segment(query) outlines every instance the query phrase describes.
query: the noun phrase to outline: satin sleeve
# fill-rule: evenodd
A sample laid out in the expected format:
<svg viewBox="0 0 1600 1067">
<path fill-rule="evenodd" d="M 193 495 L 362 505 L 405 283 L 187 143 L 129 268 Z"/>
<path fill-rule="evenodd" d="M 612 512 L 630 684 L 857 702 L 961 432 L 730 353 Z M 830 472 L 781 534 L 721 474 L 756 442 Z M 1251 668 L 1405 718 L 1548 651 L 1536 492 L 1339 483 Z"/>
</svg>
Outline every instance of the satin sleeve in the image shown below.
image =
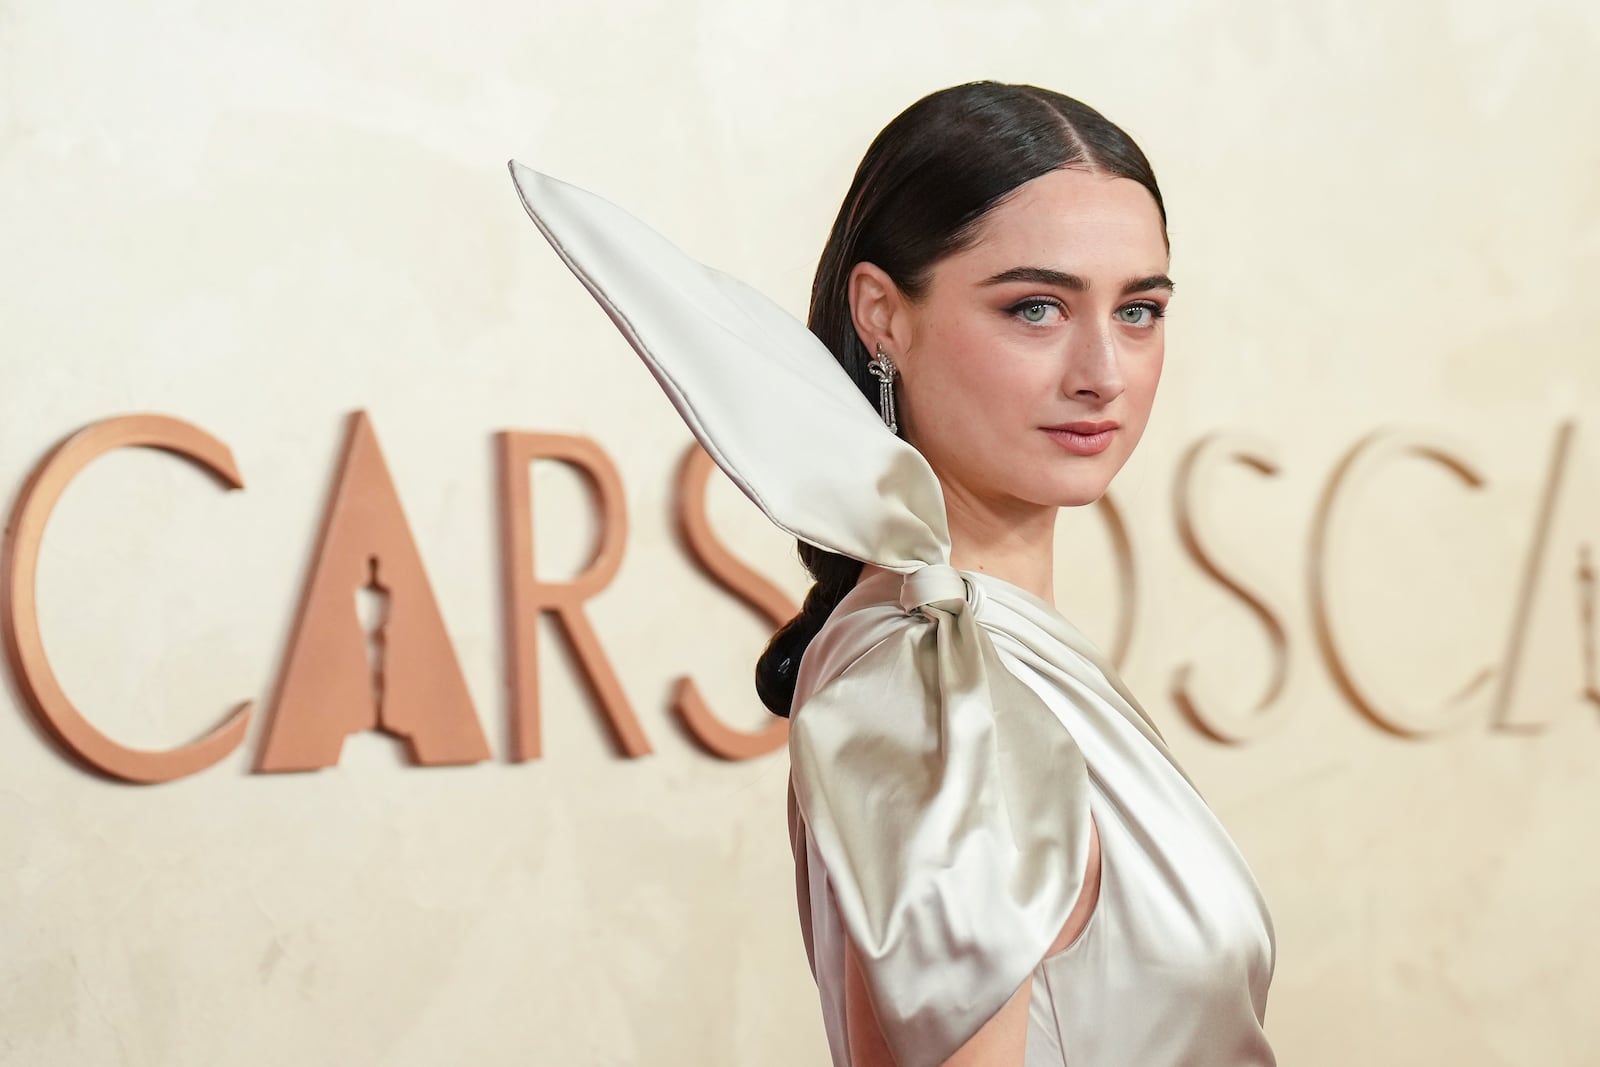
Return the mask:
<svg viewBox="0 0 1600 1067">
<path fill-rule="evenodd" d="M 1088 772 L 1076 744 L 1061 723 L 1003 663 L 971 606 L 972 589 L 953 567 L 928 567 L 905 579 L 899 618 L 832 618 L 807 653 L 790 728 L 791 786 L 802 823 L 821 859 L 837 916 L 861 960 L 863 975 L 884 1039 L 901 1067 L 935 1067 L 957 1051 L 1009 1000 L 1054 942 L 1082 890 L 1089 843 Z"/>
</svg>

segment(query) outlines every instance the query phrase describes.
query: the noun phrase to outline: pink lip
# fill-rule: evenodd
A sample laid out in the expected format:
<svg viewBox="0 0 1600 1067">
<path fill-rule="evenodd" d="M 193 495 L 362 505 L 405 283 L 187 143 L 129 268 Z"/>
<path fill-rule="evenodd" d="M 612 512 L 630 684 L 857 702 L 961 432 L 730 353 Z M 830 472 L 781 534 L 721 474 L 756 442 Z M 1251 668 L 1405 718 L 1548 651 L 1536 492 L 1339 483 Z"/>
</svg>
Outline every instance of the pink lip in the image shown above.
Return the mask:
<svg viewBox="0 0 1600 1067">
<path fill-rule="evenodd" d="M 1048 430 L 1062 430 L 1087 435 L 1096 434 L 1103 431 L 1117 428 L 1120 424 L 1113 420 L 1099 422 L 1081 421 L 1059 424 L 1043 427 Z"/>
<path fill-rule="evenodd" d="M 1042 428 L 1052 440 L 1074 454 L 1083 455 L 1095 455 L 1105 450 L 1110 443 L 1118 424 L 1114 422 L 1100 423 L 1078 423 L 1068 424 L 1064 427 L 1046 427 Z"/>
</svg>

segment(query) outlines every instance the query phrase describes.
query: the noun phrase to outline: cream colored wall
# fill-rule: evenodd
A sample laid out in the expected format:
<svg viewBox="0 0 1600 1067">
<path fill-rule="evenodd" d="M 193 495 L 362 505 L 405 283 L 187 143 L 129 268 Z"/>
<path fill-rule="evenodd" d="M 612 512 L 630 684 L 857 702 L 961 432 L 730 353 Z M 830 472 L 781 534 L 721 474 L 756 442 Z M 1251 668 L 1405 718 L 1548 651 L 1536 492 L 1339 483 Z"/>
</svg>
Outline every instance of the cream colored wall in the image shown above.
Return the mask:
<svg viewBox="0 0 1600 1067">
<path fill-rule="evenodd" d="M 730 722 L 763 723 L 747 681 L 764 627 L 697 572 L 672 536 L 670 477 L 689 436 L 644 369 L 525 219 L 503 165 L 510 156 L 598 190 L 799 312 L 826 228 L 870 135 L 924 91 L 979 76 L 1038 83 L 1082 98 L 1128 129 L 1151 156 L 1169 205 L 1177 284 L 1163 387 L 1150 432 L 1113 490 L 1130 526 L 1138 582 L 1127 676 L 1237 839 L 1271 902 L 1280 945 L 1267 1026 L 1285 1065 L 1586 1065 L 1600 1045 L 1595 817 L 1600 805 L 1600 716 L 1582 701 L 1575 577 L 1562 569 L 1535 607 L 1516 707 L 1555 718 L 1542 733 L 1494 730 L 1490 682 L 1442 735 L 1407 739 L 1378 728 L 1338 687 L 1314 625 L 1307 570 L 1327 560 L 1335 638 L 1385 705 L 1435 703 L 1484 668 L 1503 667 L 1558 422 L 1600 437 L 1593 286 L 1600 278 L 1600 147 L 1581 104 L 1599 92 L 1600 10 L 1587 3 L 1231 4 L 894 3 L 144 4 L 20 1 L 0 7 L 0 485 L 9 501 L 53 442 L 99 417 L 152 410 L 191 420 L 231 445 L 247 489 L 225 495 L 185 464 L 149 451 L 105 456 L 72 485 L 50 525 L 39 576 L 44 637 L 67 692 L 119 741 L 153 748 L 185 743 L 245 698 L 258 701 L 247 744 L 216 768 L 172 784 L 138 788 L 93 777 L 52 750 L 9 681 L 0 744 L 0 1061 L 22 1065 L 533 1064 L 817 1065 L 827 1058 L 798 932 L 783 815 L 785 756 L 724 764 L 699 751 L 665 710 L 670 683 L 687 668 Z M 497 758 L 471 768 L 411 768 L 381 735 L 353 737 L 337 769 L 302 775 L 249 774 L 349 410 L 371 413 Z M 632 524 L 622 571 L 591 612 L 656 752 L 619 759 L 552 630 L 545 630 L 545 757 L 509 763 L 490 435 L 505 428 L 590 434 L 621 467 Z M 1184 450 L 1214 431 L 1253 436 L 1281 468 L 1274 478 L 1237 465 L 1215 471 L 1206 537 L 1222 568 L 1257 590 L 1284 626 L 1289 685 L 1267 736 L 1232 747 L 1203 736 L 1170 696 L 1184 662 L 1210 707 L 1248 707 L 1268 681 L 1274 649 L 1263 623 L 1183 552 L 1172 493 Z M 1354 480 L 1334 538 L 1315 556 L 1313 518 L 1337 464 L 1368 432 L 1433 433 L 1484 479 L 1475 491 L 1424 459 L 1379 466 Z M 1064 515 L 1058 600 L 1088 632 L 1109 643 L 1119 596 L 1098 517 Z M 580 482 L 540 467 L 536 531 L 548 575 L 581 567 L 590 531 Z M 720 479 L 712 519 L 728 542 L 798 597 L 804 587 L 786 541 Z M 1594 482 L 1563 537 L 1600 535 Z"/>
</svg>

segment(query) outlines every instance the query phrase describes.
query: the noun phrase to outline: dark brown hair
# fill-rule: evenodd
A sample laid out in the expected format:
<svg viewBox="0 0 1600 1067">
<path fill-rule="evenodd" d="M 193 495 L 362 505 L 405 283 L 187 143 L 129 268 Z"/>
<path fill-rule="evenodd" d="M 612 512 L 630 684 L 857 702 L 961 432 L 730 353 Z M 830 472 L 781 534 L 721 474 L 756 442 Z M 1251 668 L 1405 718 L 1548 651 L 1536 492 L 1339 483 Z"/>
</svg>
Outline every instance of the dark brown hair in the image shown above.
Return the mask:
<svg viewBox="0 0 1600 1067">
<path fill-rule="evenodd" d="M 869 401 L 877 405 L 878 384 L 866 368 L 871 356 L 855 331 L 846 285 L 853 266 L 866 260 L 882 269 L 909 300 L 924 295 L 932 267 L 943 258 L 973 244 L 984 216 L 1024 183 L 1058 168 L 1075 167 L 1139 182 L 1153 195 L 1165 230 L 1166 214 L 1159 188 L 1145 155 L 1125 132 L 1088 106 L 1065 95 L 1027 85 L 977 81 L 940 90 L 921 98 L 896 117 L 874 138 L 859 166 L 821 254 L 811 294 L 807 326 L 826 345 Z M 815 581 L 798 615 L 774 633 L 756 664 L 755 679 L 760 700 L 776 715 L 790 715 L 799 663 L 809 643 L 859 579 L 862 562 L 797 541 L 799 557 Z"/>
</svg>

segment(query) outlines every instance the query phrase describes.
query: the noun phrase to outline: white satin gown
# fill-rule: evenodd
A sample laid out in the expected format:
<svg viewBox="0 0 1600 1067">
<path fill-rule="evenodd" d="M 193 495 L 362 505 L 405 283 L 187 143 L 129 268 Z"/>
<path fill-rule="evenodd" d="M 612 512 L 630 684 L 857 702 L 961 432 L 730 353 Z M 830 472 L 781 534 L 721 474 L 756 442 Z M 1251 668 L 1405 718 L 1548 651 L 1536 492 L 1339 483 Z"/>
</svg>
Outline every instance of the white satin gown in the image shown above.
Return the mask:
<svg viewBox="0 0 1600 1067">
<path fill-rule="evenodd" d="M 1101 885 L 1087 925 L 1071 944 L 1033 966 L 1025 1067 L 1263 1067 L 1276 1063 L 1262 1029 L 1276 943 L 1266 904 L 1243 858 L 1102 655 L 1049 604 L 1011 583 L 983 573 L 961 572 L 969 586 L 969 607 L 996 645 L 1000 662 L 1035 693 L 1077 743 L 1088 769 L 1081 784 L 1044 767 L 1020 788 L 1036 791 L 1066 811 L 1085 805 L 1093 814 L 1101 845 Z M 1016 990 L 1015 973 L 989 973 L 992 944 L 985 918 L 989 886 L 960 882 L 941 869 L 946 884 L 922 898 L 894 888 L 882 912 L 905 923 L 949 927 L 942 952 L 968 956 L 966 968 L 939 956 L 920 961 L 894 999 L 898 1004 L 941 1003 L 951 994 L 978 988 L 987 1012 Z M 851 1065 L 845 1026 L 845 921 L 840 912 L 839 889 L 791 790 L 790 823 L 802 931 L 819 992 L 832 1060 L 836 1067 Z M 842 601 L 803 659 L 793 726 L 804 733 L 805 701 L 827 675 L 851 676 L 849 665 L 903 615 L 895 575 L 880 573 L 865 580 Z M 873 848 L 879 805 L 905 803 L 888 780 L 836 797 L 824 817 L 865 829 L 857 835 L 859 848 Z M 846 728 L 829 758 L 879 764 L 883 739 L 876 730 Z M 858 668 L 853 680 L 859 708 L 880 709 L 885 698 L 871 674 Z M 949 1053 L 951 1038 L 922 1055 L 920 1050 L 899 1062 L 934 1064 Z M 949 835 L 930 800 L 915 798 L 931 833 Z M 962 819 L 969 802 L 957 791 L 942 818 Z M 810 773 L 828 776 L 825 764 Z"/>
<path fill-rule="evenodd" d="M 844 1027 L 845 938 L 856 946 L 875 1018 L 899 1067 L 938 1067 L 1033 976 L 1025 1067 L 1261 1067 L 1275 1063 L 1262 1027 L 1276 947 L 1269 913 L 1243 859 L 1112 666 L 1062 615 L 1034 595 L 995 577 L 953 568 L 942 490 L 921 453 L 885 428 L 875 409 L 806 326 L 754 288 L 696 261 L 655 230 L 605 199 L 511 160 L 510 173 L 529 217 L 639 356 L 691 431 L 737 487 L 790 536 L 890 571 L 862 581 L 838 606 L 801 660 L 790 729 L 790 819 L 801 927 L 835 1067 L 852 1067 Z M 1084 886 L 1092 812 L 1101 842 L 1101 881 L 1097 905 L 1078 939 L 1046 958 Z"/>
</svg>

